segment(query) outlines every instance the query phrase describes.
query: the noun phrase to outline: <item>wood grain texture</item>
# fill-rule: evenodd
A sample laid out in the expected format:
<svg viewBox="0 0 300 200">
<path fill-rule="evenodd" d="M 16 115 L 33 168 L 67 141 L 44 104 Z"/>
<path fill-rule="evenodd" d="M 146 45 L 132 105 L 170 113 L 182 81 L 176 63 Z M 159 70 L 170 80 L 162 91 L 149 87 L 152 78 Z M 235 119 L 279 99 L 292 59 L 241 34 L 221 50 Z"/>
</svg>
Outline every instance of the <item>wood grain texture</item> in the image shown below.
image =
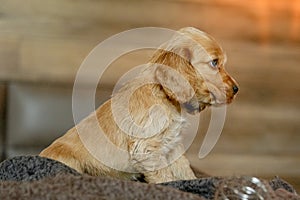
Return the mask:
<svg viewBox="0 0 300 200">
<path fill-rule="evenodd" d="M 5 159 L 6 153 L 5 149 L 6 137 L 6 118 L 7 112 L 6 114 L 7 96 L 7 89 L 5 84 L 0 82 L 0 162 Z"/>
</svg>

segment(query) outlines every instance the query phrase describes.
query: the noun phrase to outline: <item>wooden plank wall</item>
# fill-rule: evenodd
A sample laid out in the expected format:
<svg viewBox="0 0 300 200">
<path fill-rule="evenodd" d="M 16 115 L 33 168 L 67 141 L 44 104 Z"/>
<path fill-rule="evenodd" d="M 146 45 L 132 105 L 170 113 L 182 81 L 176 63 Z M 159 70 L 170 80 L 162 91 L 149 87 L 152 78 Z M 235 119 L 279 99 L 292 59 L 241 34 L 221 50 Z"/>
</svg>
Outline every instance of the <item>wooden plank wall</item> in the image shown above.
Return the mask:
<svg viewBox="0 0 300 200">
<path fill-rule="evenodd" d="M 212 153 L 202 161 L 197 158 L 197 152 L 207 126 L 207 121 L 202 122 L 201 135 L 190 150 L 189 156 L 197 167 L 212 174 L 221 175 L 244 174 L 262 176 L 280 175 L 290 180 L 299 187 L 300 183 L 300 106 L 299 69 L 300 57 L 300 0 L 287 1 L 283 0 L 272 1 L 268 0 L 215 0 L 211 1 L 199 0 L 174 0 L 158 1 L 139 0 L 125 1 L 117 0 L 113 1 L 105 0 L 98 1 L 92 0 L 29 0 L 25 1 L 11 0 L 0 0 L 0 80 L 16 80 L 62 82 L 72 82 L 78 68 L 85 57 L 99 42 L 112 35 L 128 29 L 147 26 L 155 26 L 176 29 L 186 26 L 195 26 L 210 33 L 221 43 L 228 55 L 228 71 L 238 80 L 241 90 L 235 103 L 228 107 L 227 118 L 221 138 Z M 128 55 L 124 60 L 123 65 L 129 65 L 146 62 L 147 56 Z M 202 115 L 207 118 L 210 116 L 208 110 Z M 114 79 L 108 74 L 106 83 Z"/>
<path fill-rule="evenodd" d="M 3 160 L 5 157 L 5 134 L 6 128 L 5 124 L 6 120 L 5 121 L 6 109 L 6 104 L 5 100 L 6 96 L 6 90 L 5 86 L 0 83 L 0 160 Z"/>
</svg>

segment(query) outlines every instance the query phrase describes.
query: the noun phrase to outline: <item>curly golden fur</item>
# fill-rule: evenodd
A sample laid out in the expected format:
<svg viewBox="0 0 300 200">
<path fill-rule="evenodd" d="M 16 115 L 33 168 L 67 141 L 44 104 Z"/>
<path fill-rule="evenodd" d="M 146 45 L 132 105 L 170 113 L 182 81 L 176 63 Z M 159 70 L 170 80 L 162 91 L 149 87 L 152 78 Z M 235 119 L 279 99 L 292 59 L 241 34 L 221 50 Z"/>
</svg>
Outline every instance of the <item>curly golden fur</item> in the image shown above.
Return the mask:
<svg viewBox="0 0 300 200">
<path fill-rule="evenodd" d="M 140 76 L 130 81 L 93 113 L 61 137 L 56 140 L 39 155 L 60 161 L 80 172 L 96 176 L 103 175 L 126 179 L 136 179 L 142 174 L 147 182 L 154 183 L 196 178 L 184 153 L 182 142 L 182 130 L 186 120 L 181 114 L 182 110 L 194 114 L 198 113 L 208 106 L 216 106 L 231 103 L 238 90 L 237 84 L 224 69 L 226 57 L 222 49 L 214 39 L 206 33 L 191 27 L 180 29 L 177 34 L 157 50 Z M 116 167 L 109 166 L 96 156 L 98 152 Z M 94 146 L 87 149 L 84 141 L 85 137 Z M 102 137 L 97 136 L 100 125 Z M 78 132 L 84 133 L 84 138 Z M 114 151 L 115 146 L 120 150 Z M 123 152 L 122 156 L 117 152 Z"/>
</svg>

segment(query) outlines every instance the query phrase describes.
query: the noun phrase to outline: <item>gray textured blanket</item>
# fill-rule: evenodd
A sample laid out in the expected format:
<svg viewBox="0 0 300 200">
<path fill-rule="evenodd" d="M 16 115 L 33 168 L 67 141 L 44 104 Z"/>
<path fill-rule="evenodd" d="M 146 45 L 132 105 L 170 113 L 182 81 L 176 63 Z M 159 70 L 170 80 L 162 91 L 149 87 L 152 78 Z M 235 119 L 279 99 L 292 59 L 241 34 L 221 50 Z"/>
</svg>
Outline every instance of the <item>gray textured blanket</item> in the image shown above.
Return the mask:
<svg viewBox="0 0 300 200">
<path fill-rule="evenodd" d="M 37 156 L 21 156 L 3 161 L 0 165 L 0 199 L 96 199 L 108 199 L 112 200 L 123 199 L 194 199 L 276 199 L 291 199 L 300 200 L 300 198 L 296 193 L 292 186 L 279 178 L 268 181 L 251 177 L 213 177 L 201 178 L 194 180 L 186 180 L 164 183 L 158 185 L 129 181 L 124 181 L 110 178 L 82 175 L 65 165 L 57 161 Z"/>
</svg>

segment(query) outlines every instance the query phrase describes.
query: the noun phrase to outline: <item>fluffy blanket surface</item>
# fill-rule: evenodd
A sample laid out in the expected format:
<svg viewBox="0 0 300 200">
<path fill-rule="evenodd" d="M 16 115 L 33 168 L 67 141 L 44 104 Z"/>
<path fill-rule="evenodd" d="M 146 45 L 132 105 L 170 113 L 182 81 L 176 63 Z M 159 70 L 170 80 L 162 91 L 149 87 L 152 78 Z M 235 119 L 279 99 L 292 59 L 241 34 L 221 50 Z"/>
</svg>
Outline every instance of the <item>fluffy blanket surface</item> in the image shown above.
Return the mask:
<svg viewBox="0 0 300 200">
<path fill-rule="evenodd" d="M 194 180 L 187 180 L 177 181 L 159 184 L 150 184 L 130 181 L 126 181 L 102 177 L 93 177 L 86 175 L 82 175 L 65 165 L 57 161 L 37 156 L 20 156 L 3 161 L 0 165 L 0 199 L 81 199 L 98 199 L 103 200 L 132 199 L 167 199 L 197 199 L 201 200 L 210 199 L 273 199 L 283 200 L 288 199 L 300 200 L 300 198 L 290 184 L 277 177 L 271 181 L 267 181 L 251 177 L 213 177 L 201 178 Z"/>
</svg>

